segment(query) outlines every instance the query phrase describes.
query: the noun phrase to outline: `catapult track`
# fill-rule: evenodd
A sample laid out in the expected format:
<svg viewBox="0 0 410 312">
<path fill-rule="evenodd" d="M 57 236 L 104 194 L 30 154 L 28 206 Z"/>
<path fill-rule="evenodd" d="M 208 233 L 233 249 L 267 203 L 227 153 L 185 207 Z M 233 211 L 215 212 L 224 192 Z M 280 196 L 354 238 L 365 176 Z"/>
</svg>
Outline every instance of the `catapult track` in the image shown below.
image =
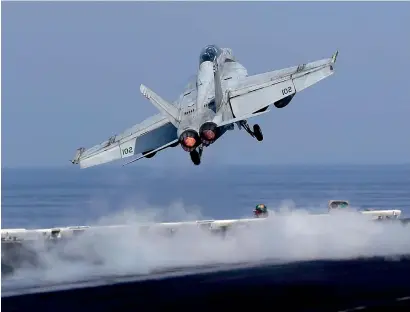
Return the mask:
<svg viewBox="0 0 410 312">
<path fill-rule="evenodd" d="M 26 229 L 22 228 L 6 229 L 1 229 L 1 237 L 2 243 L 29 241 L 43 239 L 57 239 L 74 237 L 85 232 L 100 233 L 105 233 L 109 231 L 124 230 L 130 227 L 137 227 L 142 230 L 160 230 L 172 232 L 178 229 L 195 226 L 212 231 L 224 231 L 230 228 L 238 226 L 244 226 L 259 222 L 266 221 L 265 217 L 259 218 L 252 218 L 221 220 L 203 220 L 183 222 L 148 223 L 149 224 L 123 225 L 93 226 L 76 226 L 60 227 L 44 229 Z M 360 213 L 364 215 L 368 215 L 370 220 L 397 220 L 407 224 L 407 219 L 399 219 L 401 212 L 400 210 L 374 210 L 372 211 L 361 211 Z M 310 216 L 316 216 L 325 217 L 330 214 L 313 214 Z"/>
<path fill-rule="evenodd" d="M 6 275 L 11 274 L 23 264 L 33 267 L 42 266 L 38 259 L 38 252 L 33 246 L 40 241 L 44 243 L 42 250 L 45 252 L 72 240 L 74 238 L 80 238 L 84 234 L 97 235 L 101 234 L 105 235 L 109 235 L 112 230 L 113 236 L 120 231 L 125 231 L 132 227 L 133 232 L 136 229 L 142 233 L 157 233 L 167 236 L 172 236 L 174 232 L 192 226 L 201 228 L 214 234 L 223 236 L 229 231 L 238 227 L 248 226 L 252 224 L 256 224 L 268 220 L 263 217 L 261 218 L 238 219 L 226 220 L 207 220 L 187 222 L 162 223 L 142 224 L 133 225 L 89 226 L 79 226 L 31 230 L 25 229 L 2 229 L 2 273 Z M 393 215 L 397 218 L 387 219 L 392 222 L 400 222 L 403 224 L 410 222 L 410 218 L 404 219 L 399 219 L 400 211 L 392 210 L 362 212 L 371 216 L 370 220 L 386 220 L 385 218 L 379 219 L 380 215 Z M 314 216 L 326 217 L 330 214 L 323 214 Z M 72 256 L 63 254 L 63 257 L 71 258 Z"/>
</svg>

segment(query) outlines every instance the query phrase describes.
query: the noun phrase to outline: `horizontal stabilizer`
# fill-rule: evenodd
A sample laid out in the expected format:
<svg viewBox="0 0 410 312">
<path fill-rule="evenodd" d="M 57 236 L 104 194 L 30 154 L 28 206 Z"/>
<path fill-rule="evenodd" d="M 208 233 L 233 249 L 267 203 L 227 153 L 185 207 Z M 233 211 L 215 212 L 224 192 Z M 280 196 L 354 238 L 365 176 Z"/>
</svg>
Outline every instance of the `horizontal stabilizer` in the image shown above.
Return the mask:
<svg viewBox="0 0 410 312">
<path fill-rule="evenodd" d="M 168 102 L 163 99 L 158 95 L 147 87 L 141 84 L 140 89 L 141 93 L 155 106 L 159 109 L 162 114 L 164 114 L 175 127 L 178 127 L 179 123 L 179 112 L 177 108 Z"/>
</svg>

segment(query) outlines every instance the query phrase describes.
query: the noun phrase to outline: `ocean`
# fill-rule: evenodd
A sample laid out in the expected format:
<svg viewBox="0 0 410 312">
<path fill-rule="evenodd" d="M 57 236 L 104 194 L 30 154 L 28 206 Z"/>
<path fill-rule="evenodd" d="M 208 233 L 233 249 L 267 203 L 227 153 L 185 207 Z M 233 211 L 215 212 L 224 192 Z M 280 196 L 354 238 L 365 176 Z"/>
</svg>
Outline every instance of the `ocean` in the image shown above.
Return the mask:
<svg viewBox="0 0 410 312">
<path fill-rule="evenodd" d="M 328 200 L 335 199 L 349 200 L 352 207 L 359 208 L 401 209 L 404 216 L 410 215 L 410 165 L 351 165 L 273 166 L 210 166 L 196 167 L 188 163 L 186 167 L 174 168 L 135 166 L 80 169 L 75 167 L 36 169 L 2 169 L 2 216 L 1 221 L 2 228 L 37 228 L 92 224 L 100 222 L 109 222 L 111 217 L 115 220 L 125 213 L 153 210 L 157 211 L 156 220 L 163 221 L 199 218 L 230 218 L 250 217 L 256 204 L 265 203 L 270 210 L 301 209 L 317 212 L 326 212 Z"/>
</svg>

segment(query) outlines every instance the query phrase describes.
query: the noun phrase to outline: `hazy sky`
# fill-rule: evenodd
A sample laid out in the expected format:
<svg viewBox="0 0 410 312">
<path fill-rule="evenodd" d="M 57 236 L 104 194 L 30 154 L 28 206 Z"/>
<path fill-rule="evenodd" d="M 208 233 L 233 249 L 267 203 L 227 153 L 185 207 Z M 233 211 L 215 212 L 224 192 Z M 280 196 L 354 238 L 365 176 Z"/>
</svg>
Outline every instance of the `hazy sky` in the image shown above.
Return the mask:
<svg viewBox="0 0 410 312">
<path fill-rule="evenodd" d="M 276 109 L 251 121 L 261 125 L 265 138 L 261 144 L 242 131 L 230 132 L 204 152 L 203 166 L 228 163 L 243 164 L 274 163 L 393 163 L 410 162 L 410 85 L 408 74 L 410 70 L 410 3 L 356 3 L 352 2 L 326 3 L 259 3 L 227 2 L 197 3 L 193 2 L 177 3 L 158 2 L 86 3 L 75 2 L 57 3 L 20 3 L 2 2 L 2 166 L 46 166 L 67 165 L 78 146 L 90 147 L 158 112 L 140 93 L 139 85 L 143 83 L 170 101 L 174 100 L 198 67 L 198 56 L 202 47 L 211 43 L 232 48 L 239 61 L 247 67 L 250 75 L 332 56 L 336 48 L 340 51 L 335 75 L 298 94 L 286 109 Z M 181 164 L 191 165 L 189 155 L 179 147 L 158 153 L 154 158 L 138 161 L 134 166 Z"/>
</svg>

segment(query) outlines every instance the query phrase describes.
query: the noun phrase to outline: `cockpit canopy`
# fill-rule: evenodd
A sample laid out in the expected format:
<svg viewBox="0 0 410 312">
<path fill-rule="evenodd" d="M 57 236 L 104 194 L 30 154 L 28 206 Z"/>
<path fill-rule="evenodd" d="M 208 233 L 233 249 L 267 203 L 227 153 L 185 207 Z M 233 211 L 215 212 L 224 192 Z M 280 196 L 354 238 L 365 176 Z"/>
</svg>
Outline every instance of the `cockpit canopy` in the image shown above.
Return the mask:
<svg viewBox="0 0 410 312">
<path fill-rule="evenodd" d="M 212 62 L 220 55 L 222 51 L 221 50 L 218 46 L 214 45 L 208 45 L 201 50 L 199 61 L 199 65 L 201 65 L 203 62 L 208 61 Z"/>
</svg>

